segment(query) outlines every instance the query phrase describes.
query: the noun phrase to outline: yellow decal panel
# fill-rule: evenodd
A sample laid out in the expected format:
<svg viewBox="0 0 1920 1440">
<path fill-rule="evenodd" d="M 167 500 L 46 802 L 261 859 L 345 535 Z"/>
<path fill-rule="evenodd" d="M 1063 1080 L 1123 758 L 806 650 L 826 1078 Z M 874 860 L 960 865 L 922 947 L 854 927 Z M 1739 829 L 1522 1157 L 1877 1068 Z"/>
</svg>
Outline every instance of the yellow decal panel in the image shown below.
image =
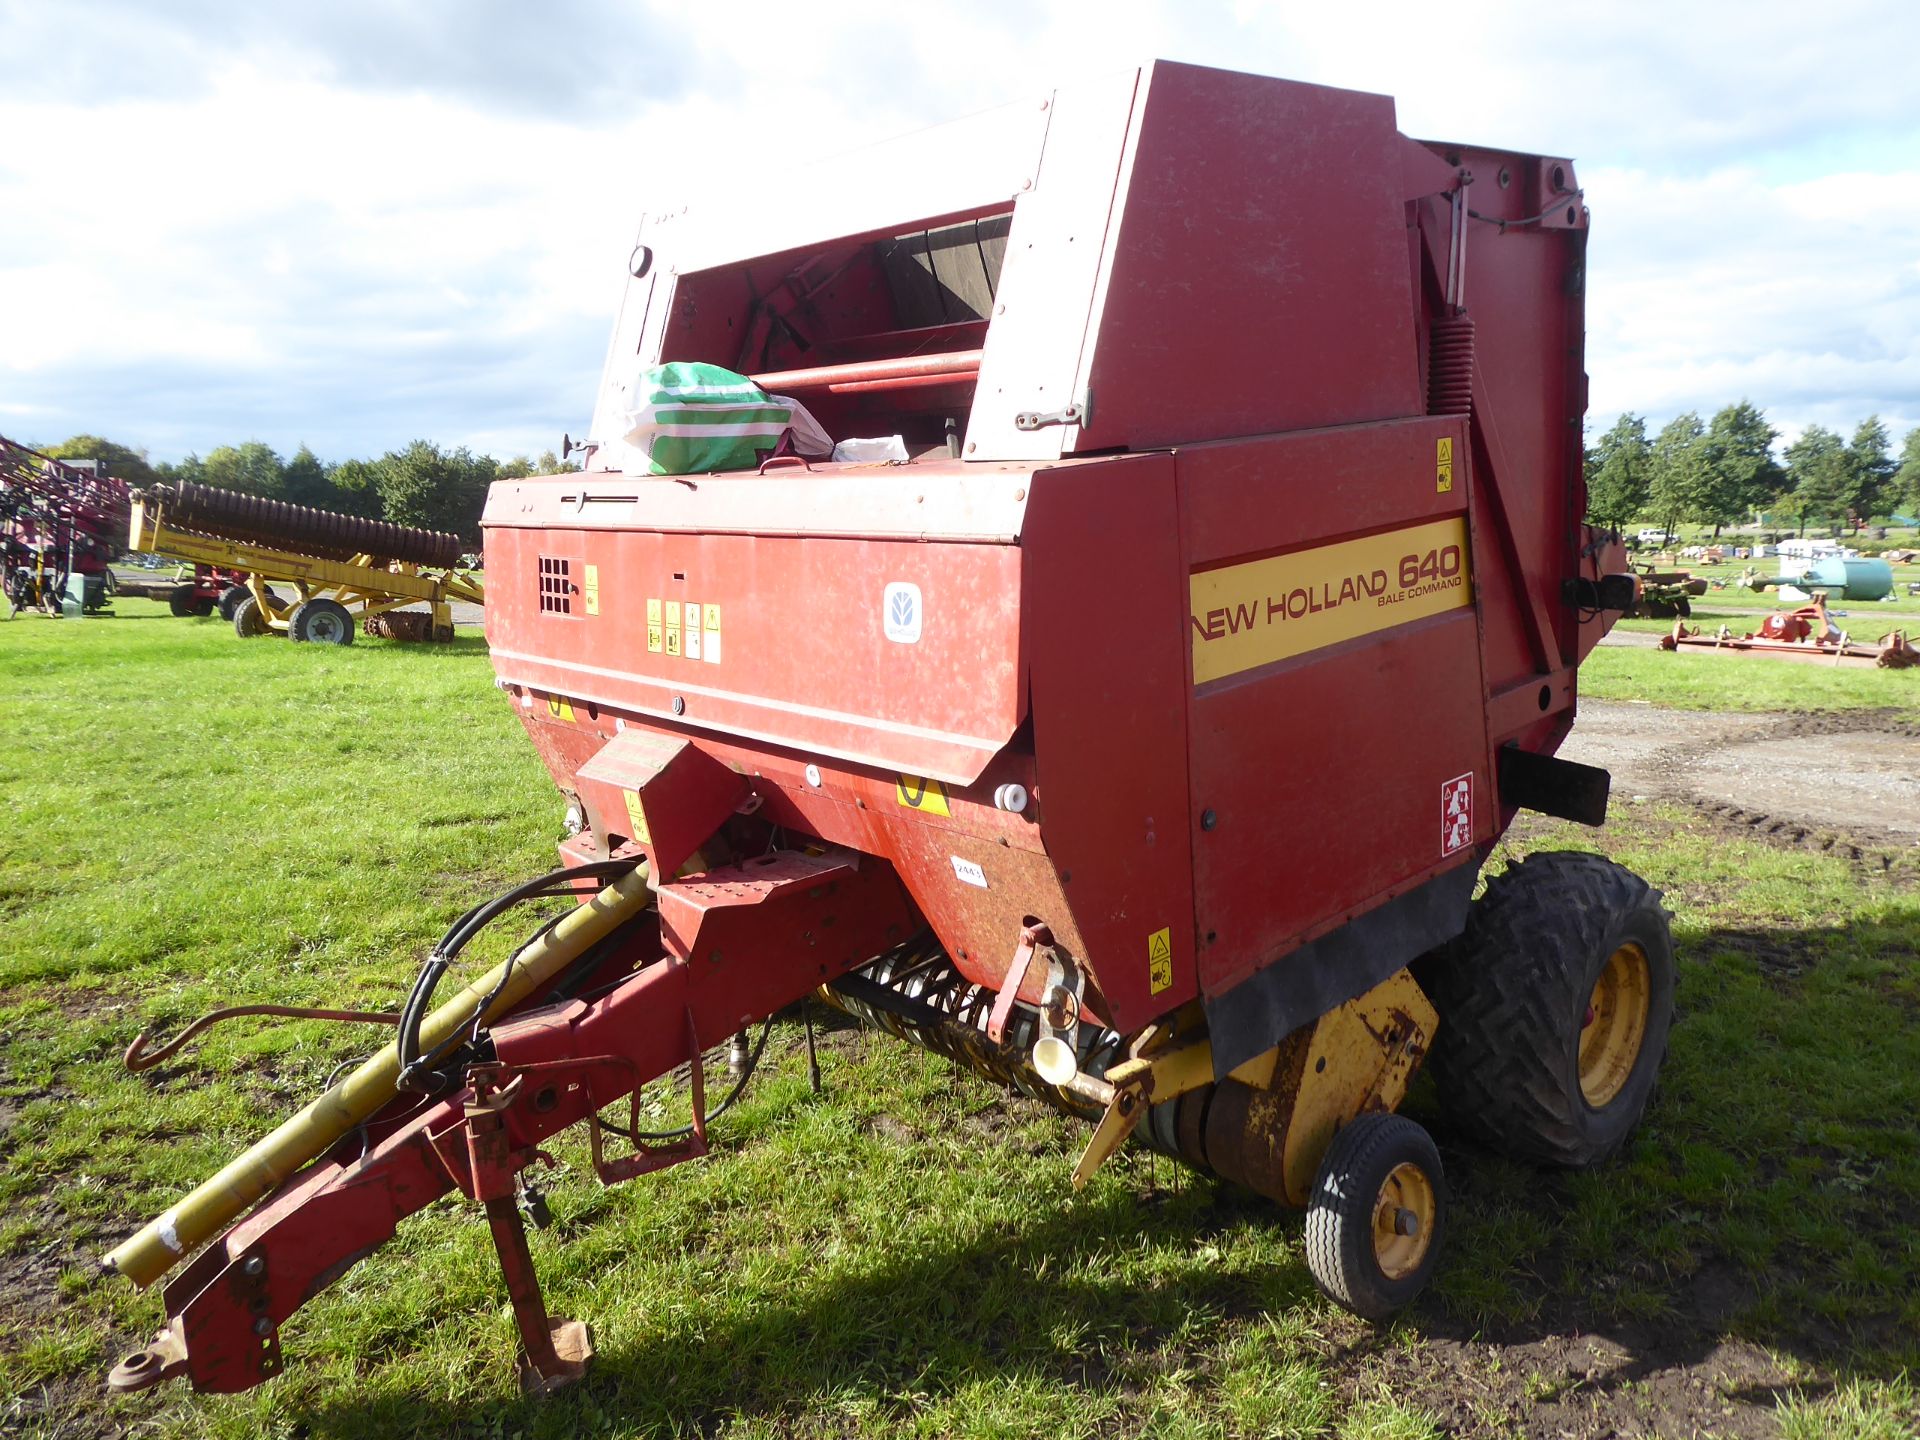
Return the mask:
<svg viewBox="0 0 1920 1440">
<path fill-rule="evenodd" d="M 662 604 L 658 597 L 651 597 L 646 600 L 647 646 L 648 652 L 661 653 L 663 648 Z"/>
<path fill-rule="evenodd" d="M 1457 517 L 1195 574 L 1189 578 L 1194 681 L 1200 684 L 1473 603 L 1465 518 Z"/>
<path fill-rule="evenodd" d="M 1453 488 L 1453 437 L 1439 437 L 1436 442 L 1436 493 L 1450 493 Z"/>
<path fill-rule="evenodd" d="M 1150 992 L 1157 995 L 1172 987 L 1173 982 L 1172 956 L 1170 940 L 1171 932 L 1169 927 L 1153 932 L 1148 939 Z"/>
<path fill-rule="evenodd" d="M 554 718 L 570 723 L 575 720 L 574 712 L 569 700 L 550 694 L 547 698 L 547 706 L 549 714 Z"/>
<path fill-rule="evenodd" d="M 952 818 L 946 789 L 942 782 L 922 777 L 902 774 L 897 778 L 896 799 L 901 806 L 944 817 Z"/>
<path fill-rule="evenodd" d="M 629 838 L 639 844 L 651 845 L 650 831 L 645 818 L 641 797 L 638 792 L 628 789 L 622 791 L 633 834 Z"/>
</svg>

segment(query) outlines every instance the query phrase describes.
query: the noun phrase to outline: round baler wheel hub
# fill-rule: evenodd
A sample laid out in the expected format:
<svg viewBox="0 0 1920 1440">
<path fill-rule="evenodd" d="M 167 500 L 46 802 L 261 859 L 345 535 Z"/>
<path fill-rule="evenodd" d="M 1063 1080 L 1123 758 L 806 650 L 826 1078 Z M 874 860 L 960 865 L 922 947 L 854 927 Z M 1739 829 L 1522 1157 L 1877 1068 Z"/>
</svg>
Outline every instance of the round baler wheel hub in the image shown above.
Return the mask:
<svg viewBox="0 0 1920 1440">
<path fill-rule="evenodd" d="M 1648 958 L 1638 943 L 1629 941 L 1614 951 L 1599 974 L 1589 1000 L 1579 1042 L 1578 1063 L 1581 1090 L 1587 1105 L 1597 1110 L 1606 1106 L 1623 1090 L 1636 1065 L 1646 1036 L 1652 984 Z"/>
<path fill-rule="evenodd" d="M 1372 1231 L 1375 1260 L 1384 1276 L 1398 1281 L 1418 1271 L 1430 1246 L 1437 1204 L 1431 1180 L 1418 1165 L 1404 1161 L 1388 1173 L 1374 1204 Z"/>
</svg>

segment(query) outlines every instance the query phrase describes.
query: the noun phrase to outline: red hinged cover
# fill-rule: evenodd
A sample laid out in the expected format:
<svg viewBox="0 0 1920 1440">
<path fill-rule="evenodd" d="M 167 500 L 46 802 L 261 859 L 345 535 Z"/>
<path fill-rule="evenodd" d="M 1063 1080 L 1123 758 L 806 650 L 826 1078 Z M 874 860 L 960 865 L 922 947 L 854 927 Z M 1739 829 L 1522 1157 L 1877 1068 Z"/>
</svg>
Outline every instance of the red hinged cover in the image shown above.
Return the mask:
<svg viewBox="0 0 1920 1440">
<path fill-rule="evenodd" d="M 577 771 L 584 803 L 595 816 L 602 835 L 623 834 L 644 848 L 654 877 L 669 879 L 740 803 L 746 792 L 745 779 L 688 741 L 629 727 L 616 735 Z"/>
</svg>

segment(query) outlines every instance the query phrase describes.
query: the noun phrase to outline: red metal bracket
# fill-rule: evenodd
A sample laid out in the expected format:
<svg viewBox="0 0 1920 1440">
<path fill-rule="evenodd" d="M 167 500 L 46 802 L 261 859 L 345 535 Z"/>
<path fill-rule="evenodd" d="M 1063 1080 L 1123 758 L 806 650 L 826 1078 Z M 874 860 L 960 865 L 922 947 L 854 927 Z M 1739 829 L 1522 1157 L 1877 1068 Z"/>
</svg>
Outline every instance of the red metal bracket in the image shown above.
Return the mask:
<svg viewBox="0 0 1920 1440">
<path fill-rule="evenodd" d="M 1035 924 L 1022 929 L 1019 945 L 1003 980 L 990 1015 L 987 1036 L 996 1044 L 1003 1044 L 1005 1031 L 1017 996 L 1027 977 L 1038 950 L 1053 945 L 1053 938 L 1046 924 Z"/>
</svg>

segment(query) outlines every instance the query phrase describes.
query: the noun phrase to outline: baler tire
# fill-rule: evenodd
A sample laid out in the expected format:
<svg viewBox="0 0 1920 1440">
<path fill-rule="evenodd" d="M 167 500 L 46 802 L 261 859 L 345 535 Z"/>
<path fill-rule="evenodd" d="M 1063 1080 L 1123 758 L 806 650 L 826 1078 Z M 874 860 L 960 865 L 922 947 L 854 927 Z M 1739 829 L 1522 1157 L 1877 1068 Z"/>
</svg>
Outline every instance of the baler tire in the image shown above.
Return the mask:
<svg viewBox="0 0 1920 1440">
<path fill-rule="evenodd" d="M 1336 1303 L 1364 1319 L 1383 1320 L 1413 1301 L 1430 1280 L 1445 1231 L 1447 1196 L 1444 1173 L 1435 1143 L 1421 1126 L 1401 1115 L 1371 1111 L 1357 1116 L 1337 1133 L 1322 1160 L 1307 1207 L 1304 1233 L 1307 1265 L 1321 1291 Z M 1395 1217 L 1413 1215 L 1413 1234 L 1394 1228 Z"/>
<path fill-rule="evenodd" d="M 323 597 L 315 597 L 295 607 L 288 619 L 288 635 L 297 642 L 312 642 L 351 645 L 356 628 L 350 611 L 339 602 Z"/>
<path fill-rule="evenodd" d="M 219 597 L 218 606 L 221 617 L 225 620 L 232 621 L 235 613 L 242 600 L 252 594 L 246 585 L 235 584 L 227 587 Z"/>
<path fill-rule="evenodd" d="M 236 634 L 241 638 L 253 638 L 270 634 L 272 629 L 268 615 L 251 593 L 247 593 L 234 608 L 231 618 Z"/>
<path fill-rule="evenodd" d="M 189 584 L 181 584 L 174 587 L 168 594 L 168 605 L 170 613 L 177 618 L 191 618 L 195 613 L 195 600 L 194 587 Z"/>
<path fill-rule="evenodd" d="M 1510 1157 L 1578 1169 L 1599 1164 L 1617 1153 L 1643 1116 L 1665 1057 L 1674 1004 L 1676 970 L 1669 921 L 1659 893 L 1638 875 L 1602 857 L 1572 851 L 1532 855 L 1493 879 L 1472 908 L 1464 935 L 1415 968 L 1440 1017 L 1429 1063 L 1442 1104 L 1453 1123 Z M 1624 1023 L 1634 1050 L 1599 1070 L 1592 1055 L 1583 1075 L 1583 1035 L 1603 1019 L 1612 1033 Z M 1645 998 L 1621 1001 L 1616 964 Z M 1619 1047 L 1604 1033 L 1592 1038 Z"/>
</svg>

